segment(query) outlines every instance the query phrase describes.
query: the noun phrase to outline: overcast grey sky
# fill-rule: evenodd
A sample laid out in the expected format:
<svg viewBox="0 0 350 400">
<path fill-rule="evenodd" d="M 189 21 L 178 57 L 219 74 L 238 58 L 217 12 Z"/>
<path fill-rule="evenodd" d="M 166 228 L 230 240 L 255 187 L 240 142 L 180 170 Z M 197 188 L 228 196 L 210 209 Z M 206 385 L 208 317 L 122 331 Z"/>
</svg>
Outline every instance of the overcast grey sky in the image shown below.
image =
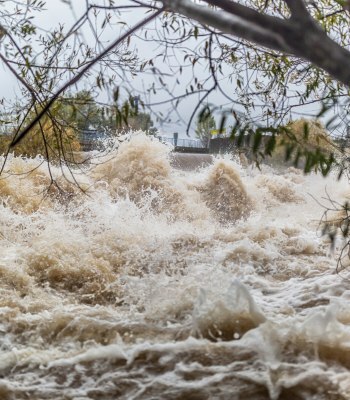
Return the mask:
<svg viewBox="0 0 350 400">
<path fill-rule="evenodd" d="M 79 0 L 73 1 L 74 8 L 72 9 L 61 0 L 47 0 L 44 12 L 34 14 L 36 25 L 49 31 L 63 23 L 68 29 L 85 10 L 85 0 Z M 186 126 L 199 97 L 194 95 L 181 102 L 177 109 L 171 114 L 172 122 L 164 125 L 156 124 L 162 131 L 170 134 L 175 131 L 179 131 L 180 137 L 185 135 Z M 159 56 L 156 60 L 156 66 L 166 74 L 164 78 L 169 86 L 169 91 L 174 95 L 180 95 L 192 82 L 193 74 L 189 69 L 183 74 L 179 83 L 165 64 Z M 1 63 L 0 71 L 2 84 L 0 94 L 1 98 L 13 99 L 20 94 L 19 84 L 6 67 Z M 141 58 L 152 59 L 161 54 L 164 49 L 155 43 L 142 41 L 132 37 L 131 47 L 136 48 Z M 145 74 L 137 74 L 137 76 L 130 78 L 129 83 L 134 89 L 133 93 L 140 94 L 143 101 L 148 101 L 144 94 L 156 77 Z M 107 27 L 101 37 L 105 45 L 118 37 L 120 33 L 126 27 L 116 24 L 111 28 Z M 126 21 L 129 26 L 139 21 L 144 15 L 144 11 L 137 11 L 133 10 L 123 13 L 121 19 Z M 99 96 L 100 100 L 107 102 L 112 100 L 115 87 L 123 83 L 117 78 L 115 83 Z M 218 93 L 212 93 L 207 101 L 216 105 L 227 103 L 227 99 Z M 199 63 L 195 67 L 195 73 L 200 79 L 208 75 L 207 66 Z M 150 98 L 151 103 L 156 103 L 168 98 L 165 92 L 159 91 Z M 87 41 L 94 42 L 94 38 L 88 26 L 83 31 Z M 234 83 L 227 81 L 224 86 L 230 94 L 234 92 Z M 157 111 L 161 111 L 166 115 L 168 111 L 168 106 L 161 105 L 152 107 Z M 94 81 L 88 78 L 79 83 L 77 89 L 83 88 Z M 184 56 L 181 50 L 177 50 L 174 54 L 180 64 Z M 197 45 L 194 41 L 188 41 L 188 45 Z M 307 112 L 314 111 L 310 107 Z M 149 27 L 154 29 L 154 24 Z M 315 111 L 319 106 L 314 106 Z M 102 23 L 101 17 L 98 23 Z"/>
<path fill-rule="evenodd" d="M 85 7 L 85 0 L 73 1 L 74 9 L 72 9 L 66 4 L 60 0 L 51 0 L 46 2 L 45 11 L 34 14 L 36 25 L 42 28 L 50 31 L 59 24 L 64 24 L 68 29 L 84 11 Z M 173 112 L 171 117 L 174 122 L 162 125 L 155 123 L 165 132 L 170 133 L 177 131 L 183 135 L 194 106 L 200 97 L 192 96 L 180 103 L 177 111 Z M 1 73 L 1 84 L 0 98 L 12 99 L 20 95 L 20 84 L 13 76 L 6 66 L 1 64 L 0 75 Z M 176 83 L 175 78 L 171 76 L 171 71 L 170 72 L 166 66 L 161 64 L 161 59 L 157 57 L 157 62 L 156 66 L 166 73 L 170 73 L 165 79 L 169 85 L 169 89 L 174 95 L 183 93 L 186 87 L 190 85 L 192 80 L 192 74 L 182 77 L 180 84 Z M 156 44 L 146 43 L 133 37 L 131 47 L 136 48 L 141 58 L 153 58 L 160 54 L 163 50 Z M 140 74 L 129 80 L 132 86 L 135 90 L 135 94 L 144 93 L 146 88 L 154 82 L 154 76 L 145 74 Z M 144 15 L 144 11 L 133 11 L 123 12 L 122 19 L 126 19 L 129 26 L 139 21 Z M 114 26 L 114 29 L 105 29 L 103 39 L 105 44 L 119 36 L 118 35 L 123 28 L 121 24 L 118 32 L 118 27 Z M 164 92 L 158 91 L 157 95 L 153 95 L 150 99 L 151 103 L 157 103 L 169 97 Z M 102 93 L 99 98 L 103 101 L 111 101 L 114 87 L 110 87 L 109 93 Z M 208 101 L 218 103 L 223 101 L 222 97 L 214 93 Z M 83 31 L 88 40 L 94 40 L 91 32 L 87 26 Z M 169 106 L 163 106 L 155 106 L 154 109 L 159 110 L 166 114 Z M 200 65 L 196 66 L 196 74 L 200 75 L 204 75 Z M 79 84 L 79 88 L 83 88 L 88 82 L 83 80 Z M 184 55 L 179 53 L 180 62 Z M 117 81 L 114 86 L 118 86 L 121 82 Z M 145 102 L 148 100 L 143 98 Z"/>
</svg>

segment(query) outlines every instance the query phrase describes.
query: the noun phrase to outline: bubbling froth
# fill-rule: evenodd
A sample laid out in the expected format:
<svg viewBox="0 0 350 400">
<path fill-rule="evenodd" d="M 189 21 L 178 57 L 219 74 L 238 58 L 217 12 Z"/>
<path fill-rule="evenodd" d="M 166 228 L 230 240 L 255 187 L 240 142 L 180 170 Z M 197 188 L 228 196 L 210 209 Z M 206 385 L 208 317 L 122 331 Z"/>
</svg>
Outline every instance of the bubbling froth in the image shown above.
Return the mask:
<svg viewBox="0 0 350 400">
<path fill-rule="evenodd" d="M 209 173 L 209 177 L 204 184 L 200 187 L 200 191 L 204 200 L 207 205 L 214 213 L 220 222 L 226 222 L 235 221 L 247 217 L 252 208 L 252 202 L 238 173 L 230 163 L 222 161 L 218 161 L 211 169 Z"/>
<path fill-rule="evenodd" d="M 350 399 L 349 351 L 350 347 L 349 281 L 334 274 L 336 257 L 330 255 L 329 244 L 316 233 L 322 210 L 308 193 L 319 199 L 323 196 L 325 184 L 335 198 L 343 193 L 345 182 L 338 182 L 331 176 L 325 180 L 318 175 L 304 176 L 291 169 L 277 175 L 271 168 L 262 166 L 261 171 L 242 167 L 232 160 L 216 159 L 212 165 L 188 172 L 171 168 L 168 148 L 140 133 L 111 151 L 97 154 L 98 165 L 86 165 L 84 175 L 75 172 L 80 188 L 65 180 L 61 170 L 51 165 L 51 172 L 59 185 L 49 189 L 51 177 L 41 160 L 10 157 L 5 176 L 0 182 L 0 333 L 0 399 L 96 399 L 100 398 L 141 399 L 228 399 L 235 391 L 241 398 L 262 399 Z"/>
</svg>

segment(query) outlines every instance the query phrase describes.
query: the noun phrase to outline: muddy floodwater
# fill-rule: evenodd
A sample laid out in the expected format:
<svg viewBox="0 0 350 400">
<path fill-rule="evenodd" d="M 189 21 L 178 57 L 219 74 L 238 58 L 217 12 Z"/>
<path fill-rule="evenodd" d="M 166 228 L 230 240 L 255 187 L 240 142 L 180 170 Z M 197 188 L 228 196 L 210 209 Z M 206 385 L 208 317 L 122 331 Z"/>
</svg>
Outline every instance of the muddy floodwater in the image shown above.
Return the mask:
<svg viewBox="0 0 350 400">
<path fill-rule="evenodd" d="M 50 180 L 46 165 L 34 160 L 10 157 L 0 187 L 0 400 L 31 399 L 93 400 L 97 399 L 208 400 L 316 399 L 333 400 L 350 399 L 350 269 L 336 275 L 336 253 L 331 253 L 328 239 L 321 236 L 318 226 L 323 210 L 315 199 L 322 200 L 326 192 L 340 202 L 350 194 L 347 181 L 337 181 L 333 176 L 305 175 L 295 168 L 277 172 L 270 168 L 243 168 L 235 160 L 222 159 L 197 170 L 185 171 L 171 166 L 168 148 L 143 136 L 137 136 L 117 149 L 100 155 L 82 171 L 74 173 L 80 188 L 63 178 L 61 169 L 51 165 L 51 172 L 58 185 L 49 186 Z"/>
</svg>

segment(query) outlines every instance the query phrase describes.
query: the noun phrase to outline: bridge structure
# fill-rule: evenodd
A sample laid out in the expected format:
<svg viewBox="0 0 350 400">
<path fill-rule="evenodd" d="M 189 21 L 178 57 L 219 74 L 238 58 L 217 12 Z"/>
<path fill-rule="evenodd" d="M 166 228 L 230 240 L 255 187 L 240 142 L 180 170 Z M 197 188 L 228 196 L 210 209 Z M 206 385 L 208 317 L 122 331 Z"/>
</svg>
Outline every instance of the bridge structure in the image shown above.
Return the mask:
<svg viewBox="0 0 350 400">
<path fill-rule="evenodd" d="M 172 137 L 164 136 L 160 136 L 156 135 L 155 138 L 159 140 L 162 143 L 172 146 L 173 152 L 184 153 L 209 154 L 209 143 L 207 147 L 200 139 L 190 138 L 181 138 L 175 139 Z M 79 136 L 80 144 L 83 151 L 89 151 L 101 148 L 103 148 L 103 143 L 111 137 L 105 132 L 101 132 L 97 130 L 92 130 L 83 130 Z"/>
<path fill-rule="evenodd" d="M 209 154 L 209 147 L 204 144 L 200 139 L 184 138 L 174 139 L 173 137 L 157 136 L 158 139 L 163 143 L 172 145 L 174 149 L 174 152 L 185 153 Z"/>
</svg>

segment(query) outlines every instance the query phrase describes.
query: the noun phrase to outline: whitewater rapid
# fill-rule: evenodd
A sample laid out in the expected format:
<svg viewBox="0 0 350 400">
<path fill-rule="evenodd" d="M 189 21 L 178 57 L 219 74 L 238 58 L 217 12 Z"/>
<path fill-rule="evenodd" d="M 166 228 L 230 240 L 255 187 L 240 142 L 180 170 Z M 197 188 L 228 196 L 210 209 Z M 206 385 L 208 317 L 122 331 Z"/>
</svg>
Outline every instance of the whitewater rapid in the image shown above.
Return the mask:
<svg viewBox="0 0 350 400">
<path fill-rule="evenodd" d="M 349 193 L 348 182 L 313 174 L 305 176 L 296 168 L 277 172 L 268 166 L 243 168 L 236 160 L 218 159 L 211 165 L 190 172 L 171 168 L 169 148 L 140 134 L 116 149 L 100 154 L 83 170 L 75 169 L 75 183 L 69 173 L 51 164 L 52 181 L 46 164 L 39 159 L 9 158 L 0 186 L 0 399 L 180 399 L 196 400 L 209 399 L 350 399 L 350 273 L 345 269 L 340 276 L 336 272 L 337 248 L 331 252 L 329 240 L 321 235 L 319 224 L 323 211 L 321 204 L 326 193 L 341 202 Z"/>
</svg>

